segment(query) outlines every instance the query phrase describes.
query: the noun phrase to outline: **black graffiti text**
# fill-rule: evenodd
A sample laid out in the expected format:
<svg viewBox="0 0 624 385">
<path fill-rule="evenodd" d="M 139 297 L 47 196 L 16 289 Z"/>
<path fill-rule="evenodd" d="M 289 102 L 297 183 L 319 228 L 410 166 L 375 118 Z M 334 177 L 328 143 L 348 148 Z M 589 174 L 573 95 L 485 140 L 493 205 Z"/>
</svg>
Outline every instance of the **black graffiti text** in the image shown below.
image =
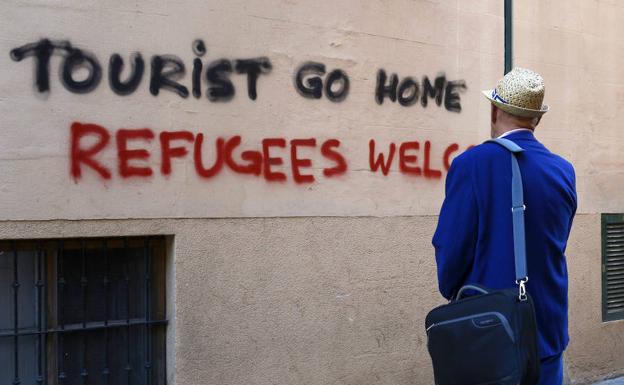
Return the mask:
<svg viewBox="0 0 624 385">
<path fill-rule="evenodd" d="M 375 94 L 375 100 L 380 106 L 387 97 L 392 102 L 398 102 L 402 106 L 408 107 L 420 102 L 422 107 L 427 107 L 430 99 L 438 106 L 444 105 L 445 109 L 451 112 L 461 112 L 460 93 L 466 90 L 467 86 L 464 80 L 457 80 L 453 81 L 447 80 L 445 75 L 441 74 L 436 77 L 433 82 L 427 76 L 423 76 L 421 83 L 411 77 L 406 77 L 400 80 L 397 74 L 393 73 L 388 77 L 385 70 L 379 69 L 377 75 L 377 80 Z"/>
<path fill-rule="evenodd" d="M 306 62 L 297 69 L 295 76 L 295 87 L 298 93 L 305 98 L 316 99 L 322 98 L 323 94 L 332 102 L 341 102 L 346 98 L 349 92 L 350 83 L 347 75 L 343 70 L 339 69 L 332 70 L 323 80 L 322 76 L 326 75 L 326 69 L 324 63 L 314 62 Z"/>
<path fill-rule="evenodd" d="M 231 60 L 224 58 L 211 61 L 205 65 L 201 58 L 207 52 L 204 42 L 199 39 L 193 42 L 193 51 L 196 56 L 192 63 L 190 89 L 183 81 L 186 74 L 186 66 L 182 59 L 174 55 L 153 55 L 150 59 L 149 92 L 156 97 L 162 90 L 172 92 L 185 99 L 191 94 L 196 98 L 202 97 L 202 84 L 206 84 L 205 95 L 211 101 L 228 101 L 234 97 L 236 90 L 230 78 L 235 74 L 247 76 L 247 95 L 250 100 L 257 100 L 258 79 L 261 75 L 270 73 L 272 65 L 268 57 L 261 57 Z M 36 89 L 42 93 L 50 90 L 50 59 L 52 55 L 58 55 L 62 57 L 59 76 L 61 83 L 68 91 L 80 94 L 89 93 L 99 86 L 102 76 L 102 64 L 93 53 L 73 46 L 69 41 L 52 41 L 48 39 L 41 40 L 15 48 L 10 53 L 13 60 L 19 62 L 28 57 L 34 57 L 35 73 L 34 80 Z M 119 95 L 129 95 L 136 91 L 144 78 L 146 63 L 142 55 L 137 52 L 130 55 L 126 63 L 120 54 L 115 53 L 110 56 L 108 63 L 108 83 L 112 91 Z M 75 77 L 79 69 L 86 70 L 88 76 Z M 123 67 L 129 67 L 128 75 L 122 80 Z"/>
</svg>

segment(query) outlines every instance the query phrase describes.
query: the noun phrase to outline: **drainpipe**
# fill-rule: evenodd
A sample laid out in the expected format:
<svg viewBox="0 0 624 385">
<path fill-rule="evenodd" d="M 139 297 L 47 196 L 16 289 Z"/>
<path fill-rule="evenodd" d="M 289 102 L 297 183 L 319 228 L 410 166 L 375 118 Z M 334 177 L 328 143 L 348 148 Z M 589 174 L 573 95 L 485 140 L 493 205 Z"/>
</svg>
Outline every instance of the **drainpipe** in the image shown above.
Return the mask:
<svg viewBox="0 0 624 385">
<path fill-rule="evenodd" d="M 512 69 L 513 65 L 512 60 L 512 45 L 513 41 L 512 36 L 512 0 L 504 0 L 504 74 L 508 73 Z"/>
</svg>

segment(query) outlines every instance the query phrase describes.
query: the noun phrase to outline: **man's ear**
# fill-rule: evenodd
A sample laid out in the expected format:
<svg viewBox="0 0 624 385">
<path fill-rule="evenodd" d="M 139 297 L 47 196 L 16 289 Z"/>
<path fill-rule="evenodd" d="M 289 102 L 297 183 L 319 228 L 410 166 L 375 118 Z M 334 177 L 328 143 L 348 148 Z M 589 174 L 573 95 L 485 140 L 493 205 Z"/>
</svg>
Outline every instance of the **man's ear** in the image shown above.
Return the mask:
<svg viewBox="0 0 624 385">
<path fill-rule="evenodd" d="M 537 118 L 535 122 L 534 127 L 538 127 L 537 126 L 540 122 L 542 118 L 542 116 L 541 116 L 537 117 Z"/>
<path fill-rule="evenodd" d="M 494 124 L 496 123 L 497 119 L 497 111 L 498 111 L 497 107 L 493 104 L 491 104 L 491 123 Z"/>
</svg>

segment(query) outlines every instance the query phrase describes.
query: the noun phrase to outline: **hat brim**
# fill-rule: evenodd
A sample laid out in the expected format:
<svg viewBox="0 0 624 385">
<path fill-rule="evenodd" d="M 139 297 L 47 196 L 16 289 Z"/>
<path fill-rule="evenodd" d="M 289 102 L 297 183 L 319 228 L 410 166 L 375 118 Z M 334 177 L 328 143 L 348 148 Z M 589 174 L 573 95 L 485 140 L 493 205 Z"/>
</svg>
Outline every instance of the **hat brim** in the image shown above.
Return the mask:
<svg viewBox="0 0 624 385">
<path fill-rule="evenodd" d="M 482 91 L 483 95 L 493 104 L 497 107 L 506 112 L 513 115 L 523 117 L 541 117 L 544 113 L 548 112 L 549 108 L 547 105 L 543 104 L 540 110 L 528 109 L 504 103 L 491 97 L 493 90 L 494 89 Z"/>
</svg>

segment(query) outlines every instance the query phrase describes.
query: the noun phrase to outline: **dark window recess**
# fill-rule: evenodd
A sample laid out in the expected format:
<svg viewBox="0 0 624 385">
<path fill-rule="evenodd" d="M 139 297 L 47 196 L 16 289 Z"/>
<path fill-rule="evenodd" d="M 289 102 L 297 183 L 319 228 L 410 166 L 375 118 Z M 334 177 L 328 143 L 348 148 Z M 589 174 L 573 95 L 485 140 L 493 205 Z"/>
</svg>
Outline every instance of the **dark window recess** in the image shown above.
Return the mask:
<svg viewBox="0 0 624 385">
<path fill-rule="evenodd" d="M 606 321 L 624 319 L 624 214 L 602 214 L 602 277 L 603 299 L 603 320 Z"/>
<path fill-rule="evenodd" d="M 166 315 L 165 292 L 165 258 L 166 250 L 164 237 L 128 238 L 0 241 L 0 384 L 67 385 L 161 385 L 166 383 L 165 362 Z"/>
</svg>

